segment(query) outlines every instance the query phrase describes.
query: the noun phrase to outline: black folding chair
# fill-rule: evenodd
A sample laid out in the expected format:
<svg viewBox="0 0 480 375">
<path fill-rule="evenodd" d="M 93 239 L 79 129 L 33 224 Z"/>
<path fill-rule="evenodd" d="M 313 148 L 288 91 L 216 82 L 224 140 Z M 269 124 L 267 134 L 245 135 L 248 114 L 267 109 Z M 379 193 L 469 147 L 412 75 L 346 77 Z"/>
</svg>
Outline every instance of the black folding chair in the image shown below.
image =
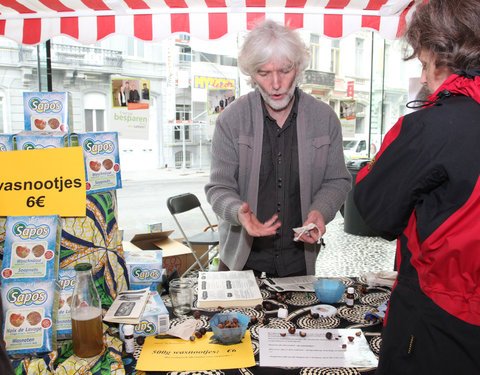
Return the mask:
<svg viewBox="0 0 480 375">
<path fill-rule="evenodd" d="M 183 243 L 189 247 L 196 261 L 180 276 L 183 276 L 192 270 L 197 265 L 201 271 L 204 271 L 212 258 L 218 254 L 218 249 L 219 239 L 218 232 L 213 229 L 217 226 L 211 224 L 197 197 L 191 193 L 184 194 L 173 196 L 167 199 L 167 206 L 183 236 Z M 187 236 L 178 219 L 179 214 L 199 208 L 205 220 L 208 225 L 203 232 L 197 233 L 190 236 Z M 195 245 L 207 245 L 208 247 L 207 251 L 199 257 L 197 255 L 193 247 Z M 207 256 L 207 261 L 202 265 L 202 261 L 205 256 Z"/>
</svg>

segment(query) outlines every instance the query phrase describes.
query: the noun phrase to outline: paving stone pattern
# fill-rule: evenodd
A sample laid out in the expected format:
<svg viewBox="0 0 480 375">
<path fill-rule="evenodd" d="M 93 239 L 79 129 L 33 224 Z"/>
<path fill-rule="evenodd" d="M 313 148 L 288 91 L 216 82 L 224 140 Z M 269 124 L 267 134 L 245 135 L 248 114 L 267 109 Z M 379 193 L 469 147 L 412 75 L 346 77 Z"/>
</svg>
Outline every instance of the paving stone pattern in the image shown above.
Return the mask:
<svg viewBox="0 0 480 375">
<path fill-rule="evenodd" d="M 335 277 L 339 276 L 358 277 L 368 272 L 378 272 L 384 270 L 394 270 L 394 261 L 396 241 L 388 241 L 378 237 L 359 236 L 350 234 L 344 231 L 344 218 L 338 213 L 334 220 L 327 225 L 327 230 L 324 236 L 324 240 L 326 245 L 321 251 L 317 259 L 316 270 L 316 275 L 324 277 Z"/>
</svg>

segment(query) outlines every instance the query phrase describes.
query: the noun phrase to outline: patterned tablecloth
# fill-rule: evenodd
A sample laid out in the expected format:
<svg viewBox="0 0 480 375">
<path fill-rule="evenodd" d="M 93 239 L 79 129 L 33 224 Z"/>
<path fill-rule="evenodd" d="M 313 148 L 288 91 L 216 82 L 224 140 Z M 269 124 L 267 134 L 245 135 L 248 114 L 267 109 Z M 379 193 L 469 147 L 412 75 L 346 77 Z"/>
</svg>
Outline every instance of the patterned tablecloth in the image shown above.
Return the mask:
<svg viewBox="0 0 480 375">
<path fill-rule="evenodd" d="M 361 278 L 351 278 L 345 277 L 341 279 L 347 287 L 353 286 L 355 290 L 355 304 L 353 308 L 346 307 L 345 296 L 337 303 L 331 304 L 337 308 L 337 314 L 332 317 L 315 319 L 309 316 L 311 307 L 321 303 L 313 292 L 292 292 L 290 297 L 281 302 L 271 296 L 277 293 L 269 289 L 259 280 L 261 292 L 265 303 L 267 300 L 271 305 L 271 310 L 262 309 L 261 312 L 249 307 L 224 309 L 223 311 L 235 311 L 250 316 L 256 316 L 260 322 L 249 326 L 256 363 L 255 367 L 228 370 L 217 370 L 193 372 L 155 372 L 155 374 L 178 375 L 248 375 L 252 374 L 271 375 L 354 375 L 358 374 L 371 375 L 375 373 L 375 368 L 283 368 L 259 367 L 259 329 L 263 327 L 276 328 L 285 328 L 294 327 L 301 329 L 361 328 L 373 353 L 378 357 L 381 340 L 380 336 L 382 326 L 382 322 L 368 323 L 364 320 L 365 314 L 373 311 L 390 297 L 390 289 L 386 287 L 365 288 L 367 283 Z M 135 372 L 134 368 L 141 351 L 141 346 L 137 344 L 133 358 L 124 359 L 126 373 L 144 374 L 142 371 Z M 209 318 L 219 311 L 218 309 L 198 309 L 201 314 L 199 319 L 200 325 L 210 331 Z M 168 296 L 163 296 L 166 305 L 170 312 L 171 326 L 177 325 L 187 318 L 191 318 L 191 314 L 183 318 L 177 318 L 172 313 L 171 304 Z M 278 307 L 288 307 L 289 316 L 285 319 L 277 318 Z M 264 316 L 269 318 L 268 324 L 261 323 Z M 193 308 L 197 309 L 195 300 Z"/>
<path fill-rule="evenodd" d="M 116 203 L 115 192 L 111 191 L 88 195 L 86 201 L 86 217 L 68 217 L 62 218 L 62 233 L 60 255 L 60 269 L 72 268 L 78 263 L 87 262 L 93 265 L 93 279 L 100 297 L 104 313 L 109 309 L 118 292 L 128 289 L 128 282 L 127 271 L 116 216 Z M 105 350 L 98 356 L 89 360 L 81 360 L 73 356 L 73 350 L 71 341 L 62 342 L 57 350 L 35 358 L 16 356 L 12 363 L 17 374 L 48 375 L 55 373 L 69 375 L 86 373 L 96 375 L 125 374 L 121 356 L 122 350 L 122 343 L 114 333 L 105 332 L 104 338 Z M 3 257 L 3 246 L 5 238 L 5 218 L 0 218 L 0 263 Z"/>
</svg>

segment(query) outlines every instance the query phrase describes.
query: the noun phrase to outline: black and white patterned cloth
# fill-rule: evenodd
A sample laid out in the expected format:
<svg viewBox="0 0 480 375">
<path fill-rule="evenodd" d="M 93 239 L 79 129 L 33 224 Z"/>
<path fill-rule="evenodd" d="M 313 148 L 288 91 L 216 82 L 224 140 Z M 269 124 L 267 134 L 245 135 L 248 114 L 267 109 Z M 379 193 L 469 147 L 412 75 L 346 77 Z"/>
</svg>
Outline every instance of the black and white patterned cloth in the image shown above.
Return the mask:
<svg viewBox="0 0 480 375">
<path fill-rule="evenodd" d="M 259 328 L 265 327 L 272 328 L 322 329 L 351 328 L 361 328 L 373 352 L 378 358 L 381 342 L 380 336 L 382 325 L 380 321 L 373 323 L 366 322 L 364 318 L 366 313 L 373 311 L 390 297 L 390 289 L 382 287 L 366 288 L 365 281 L 360 278 L 350 278 L 346 277 L 341 279 L 346 286 L 353 286 L 355 290 L 355 303 L 353 309 L 345 306 L 345 296 L 339 302 L 331 305 L 337 308 L 337 313 L 331 317 L 314 319 L 310 315 L 311 307 L 320 303 L 315 294 L 308 292 L 290 292 L 284 302 L 279 302 L 275 297 L 276 292 L 270 290 L 259 280 L 260 287 L 264 302 L 270 302 L 270 310 L 263 309 L 259 311 L 252 307 L 233 308 L 223 309 L 224 312 L 239 312 L 245 315 L 258 318 L 258 322 L 249 326 L 256 366 L 248 368 L 191 372 L 155 372 L 155 374 L 170 375 L 354 375 L 358 374 L 367 375 L 373 375 L 376 368 L 283 368 L 259 367 L 259 347 L 258 336 Z M 210 331 L 209 318 L 220 311 L 217 309 L 197 309 L 195 300 L 194 309 L 200 312 L 199 324 Z M 171 313 L 171 304 L 168 296 L 163 296 L 166 305 L 170 312 L 171 326 L 177 325 L 191 316 L 183 318 L 178 318 Z M 278 318 L 277 314 L 280 307 L 288 308 L 288 318 Z M 137 360 L 142 348 L 137 344 L 134 356 Z M 265 317 L 269 318 L 267 324 L 262 323 Z M 129 374 L 135 371 L 126 369 Z M 131 370 L 135 366 L 129 366 Z"/>
</svg>

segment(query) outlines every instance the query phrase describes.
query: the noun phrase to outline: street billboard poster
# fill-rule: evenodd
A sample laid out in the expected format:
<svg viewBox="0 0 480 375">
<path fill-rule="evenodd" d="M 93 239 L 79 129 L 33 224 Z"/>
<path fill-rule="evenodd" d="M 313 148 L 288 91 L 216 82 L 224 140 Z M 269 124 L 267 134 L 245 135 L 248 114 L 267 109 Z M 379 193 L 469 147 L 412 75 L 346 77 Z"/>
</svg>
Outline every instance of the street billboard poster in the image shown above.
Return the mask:
<svg viewBox="0 0 480 375">
<path fill-rule="evenodd" d="M 150 81 L 146 79 L 128 78 L 122 78 L 112 78 L 111 82 L 112 114 L 110 130 L 117 131 L 122 138 L 141 139 L 148 140 L 149 120 L 150 94 Z"/>
<path fill-rule="evenodd" d="M 208 115 L 212 115 L 221 113 L 225 108 L 235 100 L 235 88 L 229 89 L 219 89 L 211 87 L 207 89 L 207 111 Z"/>
<path fill-rule="evenodd" d="M 349 100 L 340 100 L 340 119 L 353 120 L 356 118 L 356 101 L 352 99 L 347 99 Z"/>
<path fill-rule="evenodd" d="M 356 110 L 356 101 L 352 99 L 347 99 L 345 100 L 340 100 L 340 116 L 339 116 L 342 128 L 342 134 L 344 138 L 355 137 Z"/>
<path fill-rule="evenodd" d="M 230 88 L 226 89 L 222 88 L 208 87 L 206 91 L 207 93 L 207 139 L 212 139 L 216 120 L 218 115 L 229 105 L 235 100 L 235 86 L 231 86 Z"/>
</svg>

